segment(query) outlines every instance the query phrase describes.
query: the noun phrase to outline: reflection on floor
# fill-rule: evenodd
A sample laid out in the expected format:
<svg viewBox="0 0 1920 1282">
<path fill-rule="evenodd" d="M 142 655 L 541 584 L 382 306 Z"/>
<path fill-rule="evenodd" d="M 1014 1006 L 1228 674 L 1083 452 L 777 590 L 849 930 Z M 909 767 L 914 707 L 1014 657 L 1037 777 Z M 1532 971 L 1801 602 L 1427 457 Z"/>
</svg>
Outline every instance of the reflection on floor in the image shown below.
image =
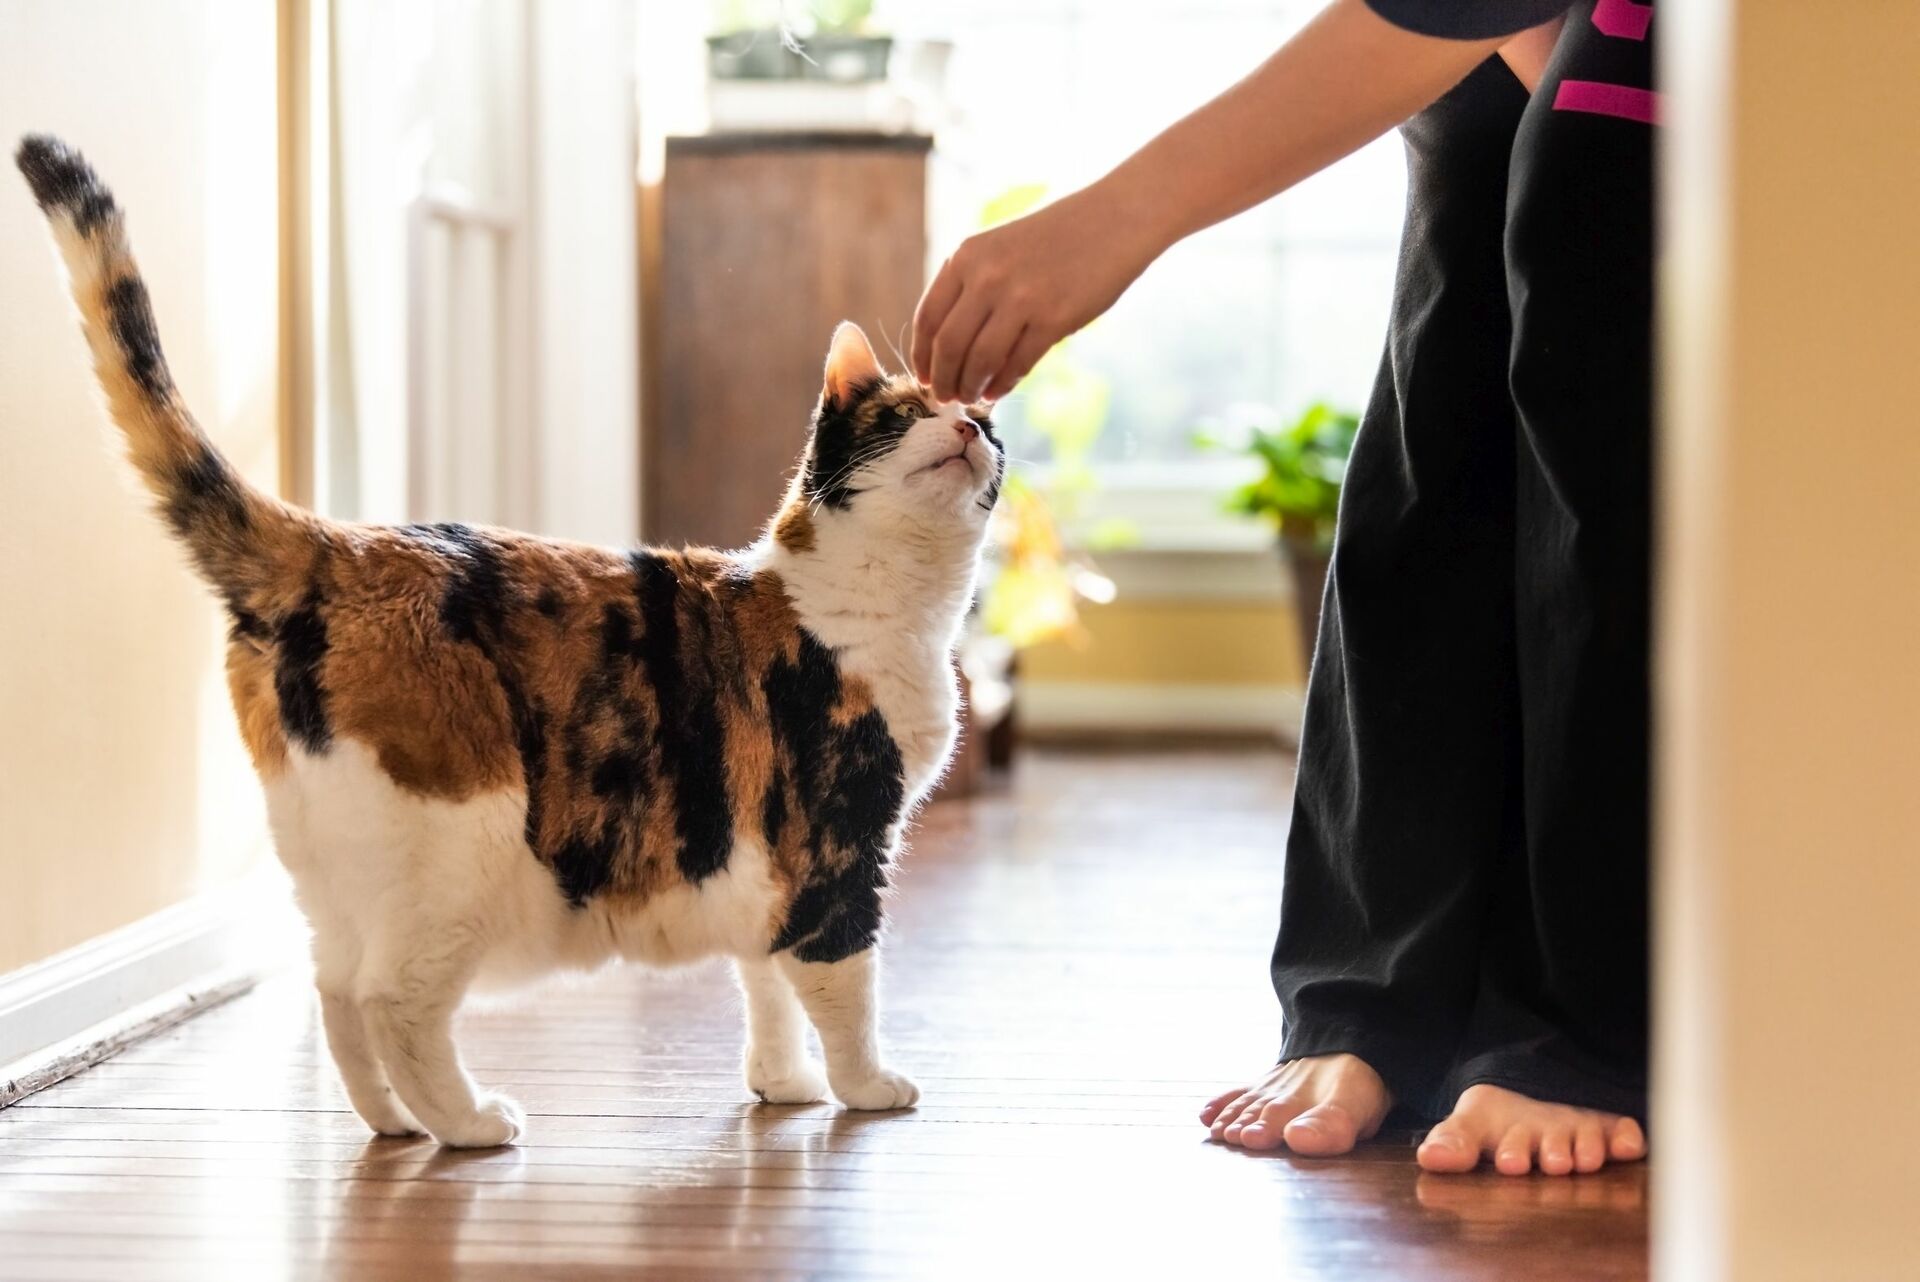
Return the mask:
<svg viewBox="0 0 1920 1282">
<path fill-rule="evenodd" d="M 830 1106 L 778 1108 L 750 1104 L 738 1076 L 739 1004 L 719 967 L 663 976 L 626 969 L 544 989 L 530 1000 L 465 1016 L 462 1043 L 477 1078 L 515 1093 L 531 1114 L 531 1134 L 514 1150 L 450 1155 L 425 1142 L 373 1141 L 344 1105 L 304 985 L 283 978 L 0 1114 L 0 1277 L 38 1279 L 572 1277 L 1176 1278 L 1427 1279 L 1637 1278 L 1646 1275 L 1646 1171 L 1634 1168 L 1580 1180 L 1421 1177 L 1402 1134 L 1336 1163 L 1252 1156 L 1209 1145 L 1193 1116 L 1205 1097 L 1268 1063 L 1278 1031 L 1264 967 L 1273 924 L 1290 763 L 1277 753 L 1030 754 L 1008 793 L 934 808 L 924 817 L 894 906 L 886 1023 L 895 1061 L 920 1080 L 926 1099 L 911 1115 L 849 1117 Z"/>
</svg>

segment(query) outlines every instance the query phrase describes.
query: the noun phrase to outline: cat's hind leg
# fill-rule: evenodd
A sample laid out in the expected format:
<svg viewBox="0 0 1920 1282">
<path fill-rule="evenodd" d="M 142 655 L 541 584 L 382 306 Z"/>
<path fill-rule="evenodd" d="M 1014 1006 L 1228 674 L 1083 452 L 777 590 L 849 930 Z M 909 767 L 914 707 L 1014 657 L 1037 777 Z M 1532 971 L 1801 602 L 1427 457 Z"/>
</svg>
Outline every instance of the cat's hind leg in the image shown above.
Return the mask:
<svg viewBox="0 0 1920 1282">
<path fill-rule="evenodd" d="M 349 992 L 321 990 L 319 996 L 328 1046 L 354 1111 L 375 1132 L 384 1136 L 402 1137 L 422 1134 L 422 1127 L 395 1095 L 371 1043 L 362 1009 Z"/>
<path fill-rule="evenodd" d="M 461 1064 L 451 1033 L 451 1020 L 475 972 L 480 946 L 471 928 L 424 920 L 391 924 L 387 937 L 376 941 L 361 972 L 358 1004 L 394 1092 L 433 1137 L 450 1148 L 489 1147 L 512 1142 L 524 1130 L 524 1115 L 514 1102 L 500 1094 L 479 1092 Z"/>
<path fill-rule="evenodd" d="M 919 1088 L 908 1078 L 883 1066 L 878 1041 L 878 947 L 870 946 L 846 958 L 830 962 L 804 962 L 785 952 L 779 955 L 780 965 L 821 1037 L 832 1091 L 850 1110 L 883 1110 L 910 1107 L 919 1099 Z"/>
<path fill-rule="evenodd" d="M 370 1038 L 363 1011 L 354 996 L 355 979 L 363 955 L 358 935 L 351 925 L 316 913 L 312 915 L 314 975 L 328 1047 L 350 1103 L 360 1118 L 379 1135 L 402 1136 L 419 1134 L 422 1128 L 393 1092 Z"/>
<path fill-rule="evenodd" d="M 828 1087 L 827 1075 L 809 1053 L 806 1034 L 806 1016 L 794 988 L 771 957 L 736 958 L 735 964 L 746 1007 L 747 1035 L 745 1070 L 747 1085 L 765 1102 L 779 1104 L 806 1104 L 825 1099 Z"/>
</svg>

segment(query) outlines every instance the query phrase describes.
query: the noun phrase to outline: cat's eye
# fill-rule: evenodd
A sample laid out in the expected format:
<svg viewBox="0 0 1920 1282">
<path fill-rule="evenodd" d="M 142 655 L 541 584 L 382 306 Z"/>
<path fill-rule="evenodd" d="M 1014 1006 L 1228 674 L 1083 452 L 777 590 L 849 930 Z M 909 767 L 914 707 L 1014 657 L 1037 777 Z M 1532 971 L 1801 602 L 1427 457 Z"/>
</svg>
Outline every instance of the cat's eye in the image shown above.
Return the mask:
<svg viewBox="0 0 1920 1282">
<path fill-rule="evenodd" d="M 934 417 L 933 411 L 924 404 L 917 402 L 901 402 L 896 407 L 896 411 L 909 420 L 916 420 Z"/>
</svg>

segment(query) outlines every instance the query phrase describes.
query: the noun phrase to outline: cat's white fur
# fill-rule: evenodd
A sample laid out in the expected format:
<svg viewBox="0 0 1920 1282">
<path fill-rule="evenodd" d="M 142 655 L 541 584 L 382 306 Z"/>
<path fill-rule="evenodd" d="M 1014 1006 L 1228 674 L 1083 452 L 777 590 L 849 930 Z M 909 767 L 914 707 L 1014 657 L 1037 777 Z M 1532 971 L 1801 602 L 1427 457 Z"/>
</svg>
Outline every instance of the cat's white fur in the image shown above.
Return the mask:
<svg viewBox="0 0 1920 1282">
<path fill-rule="evenodd" d="M 877 1034 L 877 947 L 832 964 L 768 956 L 769 939 L 783 907 L 759 833 L 740 830 L 725 869 L 698 884 L 661 892 L 641 908 L 612 910 L 601 900 L 574 909 L 524 841 L 525 793 L 513 788 L 458 802 L 424 798 L 396 787 L 365 745 L 343 737 L 318 757 L 290 747 L 288 769 L 267 785 L 268 806 L 278 851 L 312 927 L 315 968 L 327 1037 L 353 1107 L 376 1132 L 399 1135 L 424 1129 L 446 1145 L 484 1146 L 511 1142 L 524 1128 L 523 1114 L 511 1100 L 477 1087 L 462 1067 L 451 1037 L 451 1018 L 471 984 L 513 984 L 557 970 L 593 968 L 615 958 L 667 965 L 721 953 L 735 959 L 747 1011 L 747 1085 L 770 1102 L 795 1103 L 822 1100 L 828 1087 L 851 1108 L 886 1109 L 914 1104 L 918 1087 L 881 1063 Z M 972 589 L 986 518 L 983 495 L 998 478 L 1000 459 L 953 404 L 916 424 L 893 452 L 859 471 L 852 509 L 813 512 L 813 548 L 797 553 L 768 538 L 740 555 L 780 575 L 802 623 L 835 652 L 844 671 L 865 681 L 903 754 L 909 803 L 917 804 L 935 782 L 953 746 L 958 697 L 950 656 Z M 812 1059 L 805 1040 L 809 1019 L 820 1035 L 826 1070 Z M 844 325 L 834 348 L 865 339 Z"/>
</svg>

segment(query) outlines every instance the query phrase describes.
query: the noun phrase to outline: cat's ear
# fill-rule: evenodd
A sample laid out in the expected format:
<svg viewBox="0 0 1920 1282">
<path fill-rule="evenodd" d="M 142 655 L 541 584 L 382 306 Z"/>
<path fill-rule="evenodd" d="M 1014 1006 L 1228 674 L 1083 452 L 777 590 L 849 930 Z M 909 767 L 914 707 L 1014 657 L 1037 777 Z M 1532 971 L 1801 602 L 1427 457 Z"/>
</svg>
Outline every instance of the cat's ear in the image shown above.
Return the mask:
<svg viewBox="0 0 1920 1282">
<path fill-rule="evenodd" d="M 855 392 L 883 379 L 886 375 L 862 329 L 852 321 L 842 321 L 834 332 L 826 364 L 822 401 L 826 404 L 846 404 Z"/>
</svg>

